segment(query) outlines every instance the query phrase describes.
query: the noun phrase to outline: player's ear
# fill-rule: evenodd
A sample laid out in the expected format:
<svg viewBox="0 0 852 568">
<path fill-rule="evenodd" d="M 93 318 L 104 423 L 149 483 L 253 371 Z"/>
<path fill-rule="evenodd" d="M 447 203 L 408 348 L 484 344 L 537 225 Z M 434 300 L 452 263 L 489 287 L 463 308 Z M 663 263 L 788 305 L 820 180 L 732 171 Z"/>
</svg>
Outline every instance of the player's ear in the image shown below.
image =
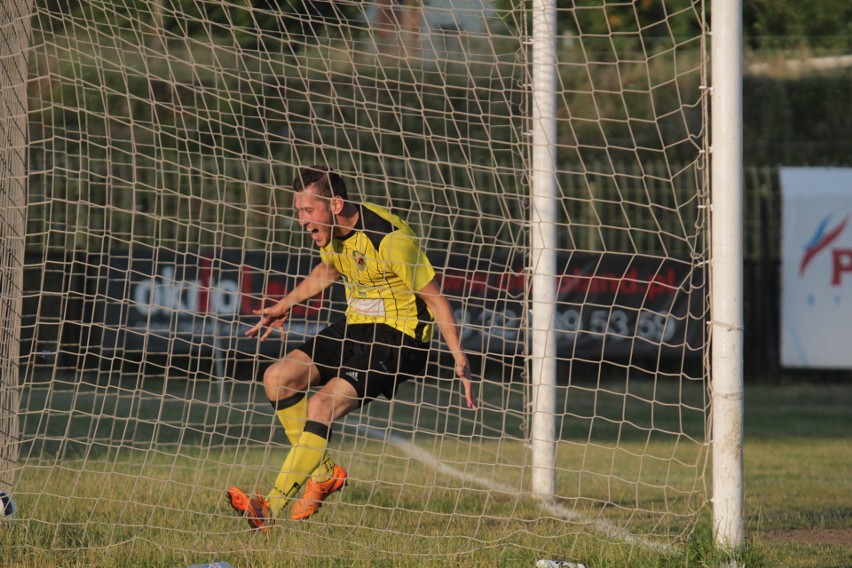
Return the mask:
<svg viewBox="0 0 852 568">
<path fill-rule="evenodd" d="M 339 196 L 333 196 L 330 203 L 332 213 L 336 215 L 340 214 L 342 212 L 344 205 L 344 200 Z"/>
</svg>

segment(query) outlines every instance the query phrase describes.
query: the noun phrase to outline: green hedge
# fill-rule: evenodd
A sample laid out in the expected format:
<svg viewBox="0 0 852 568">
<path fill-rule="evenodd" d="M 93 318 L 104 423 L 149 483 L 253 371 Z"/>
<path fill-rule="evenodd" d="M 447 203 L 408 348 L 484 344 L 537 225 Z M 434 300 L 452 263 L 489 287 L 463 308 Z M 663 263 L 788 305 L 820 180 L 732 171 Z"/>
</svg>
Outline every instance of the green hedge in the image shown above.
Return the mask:
<svg viewBox="0 0 852 568">
<path fill-rule="evenodd" d="M 826 165 L 849 166 L 851 159 L 849 150 L 852 146 L 852 115 L 849 111 L 849 102 L 852 98 L 852 69 L 815 74 L 798 78 L 775 78 L 767 76 L 745 76 L 743 85 L 745 160 L 747 164 L 758 165 L 811 166 Z"/>
</svg>

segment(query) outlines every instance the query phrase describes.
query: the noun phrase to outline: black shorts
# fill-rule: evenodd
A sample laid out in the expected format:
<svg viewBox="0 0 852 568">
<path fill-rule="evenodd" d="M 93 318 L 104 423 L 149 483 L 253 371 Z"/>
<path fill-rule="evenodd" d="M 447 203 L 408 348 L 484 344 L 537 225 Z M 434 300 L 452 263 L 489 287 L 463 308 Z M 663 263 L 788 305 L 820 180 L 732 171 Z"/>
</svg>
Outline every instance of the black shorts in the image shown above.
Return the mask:
<svg viewBox="0 0 852 568">
<path fill-rule="evenodd" d="M 354 387 L 360 399 L 371 400 L 381 395 L 388 399 L 392 399 L 400 383 L 425 374 L 427 364 L 429 344 L 420 342 L 385 324 L 363 324 L 347 325 L 345 321 L 339 321 L 326 328 L 298 348 L 309 356 L 318 369 L 323 384 L 336 377 L 344 379 Z"/>
</svg>

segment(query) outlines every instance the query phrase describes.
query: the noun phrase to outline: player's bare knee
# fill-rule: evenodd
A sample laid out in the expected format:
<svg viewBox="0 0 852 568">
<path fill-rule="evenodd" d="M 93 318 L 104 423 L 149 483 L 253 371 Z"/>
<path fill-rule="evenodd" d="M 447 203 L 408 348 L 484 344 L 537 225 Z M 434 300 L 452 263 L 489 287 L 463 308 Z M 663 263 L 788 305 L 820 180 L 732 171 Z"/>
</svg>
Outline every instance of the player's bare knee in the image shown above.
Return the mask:
<svg viewBox="0 0 852 568">
<path fill-rule="evenodd" d="M 273 387 L 273 388 L 279 386 L 281 370 L 281 360 L 268 366 L 265 370 L 263 376 L 263 385 L 268 388 Z"/>
<path fill-rule="evenodd" d="M 311 374 L 311 364 L 304 354 L 297 353 L 295 354 L 288 354 L 285 358 L 270 365 L 265 371 L 263 377 L 263 382 L 267 395 L 271 401 L 291 396 L 297 392 L 304 392 L 309 386 Z"/>
<path fill-rule="evenodd" d="M 307 416 L 309 420 L 320 422 L 326 424 L 331 424 L 334 420 L 334 405 L 332 397 L 325 396 L 318 394 L 311 397 L 309 401 Z"/>
<path fill-rule="evenodd" d="M 278 361 L 267 368 L 263 376 L 263 382 L 268 397 L 272 400 L 288 397 L 292 390 L 300 388 L 297 378 L 286 368 L 284 361 Z"/>
<path fill-rule="evenodd" d="M 332 423 L 360 406 L 361 402 L 354 390 L 350 385 L 340 382 L 328 385 L 311 397 L 308 406 L 307 419 L 325 423 Z"/>
</svg>

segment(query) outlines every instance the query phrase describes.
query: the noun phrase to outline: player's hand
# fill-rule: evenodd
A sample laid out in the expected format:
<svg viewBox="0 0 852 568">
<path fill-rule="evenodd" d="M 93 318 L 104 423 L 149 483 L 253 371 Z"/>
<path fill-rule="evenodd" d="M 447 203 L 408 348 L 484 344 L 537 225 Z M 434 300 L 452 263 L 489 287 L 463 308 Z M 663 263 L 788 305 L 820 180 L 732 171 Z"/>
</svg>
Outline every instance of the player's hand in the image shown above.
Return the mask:
<svg viewBox="0 0 852 568">
<path fill-rule="evenodd" d="M 477 409 L 477 404 L 476 387 L 473 381 L 469 363 L 465 355 L 461 355 L 455 359 L 455 371 L 456 375 L 462 382 L 465 394 L 466 403 L 469 409 Z"/>
<path fill-rule="evenodd" d="M 282 307 L 277 305 L 269 308 L 265 308 L 260 310 L 253 310 L 253 314 L 261 316 L 260 321 L 246 332 L 247 337 L 255 337 L 265 327 L 267 328 L 265 332 L 259 336 L 259 340 L 263 341 L 270 336 L 276 328 L 283 334 L 283 325 L 289 317 L 290 311 L 289 307 Z"/>
</svg>

